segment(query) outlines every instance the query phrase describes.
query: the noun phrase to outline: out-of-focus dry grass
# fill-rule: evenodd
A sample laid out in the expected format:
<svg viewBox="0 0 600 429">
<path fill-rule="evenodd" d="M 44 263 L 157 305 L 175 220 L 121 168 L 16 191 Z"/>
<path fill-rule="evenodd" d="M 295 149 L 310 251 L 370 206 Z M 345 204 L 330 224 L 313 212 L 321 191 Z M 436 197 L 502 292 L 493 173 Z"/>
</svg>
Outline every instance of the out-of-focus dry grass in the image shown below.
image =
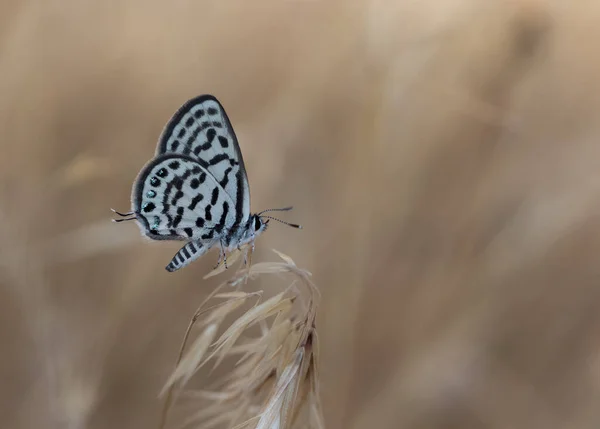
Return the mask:
<svg viewBox="0 0 600 429">
<path fill-rule="evenodd" d="M 200 280 L 216 260 L 216 253 L 171 276 L 163 270 L 179 243 L 147 243 L 134 225 L 111 225 L 109 207 L 127 208 L 132 179 L 151 155 L 164 122 L 187 98 L 209 91 L 224 103 L 241 142 L 251 183 L 254 209 L 295 205 L 290 217 L 304 225 L 302 232 L 275 225 L 257 241 L 256 261 L 271 259 L 269 249 L 275 246 L 312 273 L 323 294 L 319 313 L 323 410 L 328 428 L 597 428 L 600 423 L 600 174 L 600 62 L 596 46 L 600 5 L 593 1 L 564 2 L 537 0 L 313 1 L 303 0 L 119 2 L 12 0 L 0 5 L 0 183 L 0 425 L 7 428 L 147 428 L 156 425 L 161 410 L 157 395 L 168 376 L 189 317 L 216 282 Z M 202 370 L 193 381 L 202 386 Z"/>
</svg>

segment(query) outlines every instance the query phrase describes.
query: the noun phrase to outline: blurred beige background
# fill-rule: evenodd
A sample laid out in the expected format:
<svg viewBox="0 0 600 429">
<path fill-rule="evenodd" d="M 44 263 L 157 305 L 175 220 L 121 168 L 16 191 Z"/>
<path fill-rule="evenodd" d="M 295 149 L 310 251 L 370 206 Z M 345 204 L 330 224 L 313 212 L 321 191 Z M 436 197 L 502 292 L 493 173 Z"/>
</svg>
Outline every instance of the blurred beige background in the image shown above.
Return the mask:
<svg viewBox="0 0 600 429">
<path fill-rule="evenodd" d="M 0 6 L 0 422 L 1 428 L 155 428 L 161 405 L 156 396 L 172 367 L 183 332 L 194 309 L 215 284 L 201 279 L 217 260 L 216 252 L 174 275 L 163 270 L 180 244 L 143 240 L 134 224 L 110 224 L 110 207 L 127 210 L 133 178 L 153 153 L 162 126 L 185 100 L 201 93 L 213 93 L 224 103 L 240 140 L 250 178 L 253 210 L 294 204 L 295 210 L 284 217 L 304 224 L 302 232 L 274 224 L 257 242 L 257 259 L 275 259 L 268 249 L 278 248 L 312 273 L 324 296 L 319 318 L 323 407 L 328 429 L 411 428 L 599 428 L 600 416 L 600 58 L 598 52 L 600 5 L 597 1 L 478 0 L 333 0 L 175 1 L 5 0 Z"/>
</svg>

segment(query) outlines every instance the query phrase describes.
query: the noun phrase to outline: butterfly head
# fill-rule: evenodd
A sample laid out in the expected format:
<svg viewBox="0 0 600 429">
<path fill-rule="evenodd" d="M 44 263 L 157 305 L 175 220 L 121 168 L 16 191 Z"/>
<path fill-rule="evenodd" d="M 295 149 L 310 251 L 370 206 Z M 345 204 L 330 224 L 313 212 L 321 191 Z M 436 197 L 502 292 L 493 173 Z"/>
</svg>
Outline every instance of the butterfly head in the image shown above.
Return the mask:
<svg viewBox="0 0 600 429">
<path fill-rule="evenodd" d="M 256 214 L 257 215 L 253 215 L 250 221 L 251 225 L 251 229 L 253 233 L 255 236 L 266 230 L 269 220 L 267 218 L 265 222 L 260 215 Z"/>
</svg>

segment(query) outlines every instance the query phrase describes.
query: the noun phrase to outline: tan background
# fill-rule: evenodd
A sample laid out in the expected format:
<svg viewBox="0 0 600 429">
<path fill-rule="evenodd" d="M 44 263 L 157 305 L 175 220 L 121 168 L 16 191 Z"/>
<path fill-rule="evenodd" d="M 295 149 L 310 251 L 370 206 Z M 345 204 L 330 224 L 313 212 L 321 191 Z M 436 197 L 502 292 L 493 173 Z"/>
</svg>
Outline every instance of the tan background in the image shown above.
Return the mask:
<svg viewBox="0 0 600 429">
<path fill-rule="evenodd" d="M 151 156 L 163 125 L 184 100 L 201 93 L 213 93 L 223 102 L 238 133 L 250 178 L 254 210 L 294 204 L 297 208 L 285 218 L 305 224 L 302 232 L 275 224 L 257 243 L 259 260 L 275 259 L 267 250 L 275 246 L 312 272 L 323 293 L 320 321 L 323 405 L 328 428 L 598 428 L 600 424 L 600 108 L 599 1 L 471 0 L 329 0 L 177 1 L 5 0 L 0 6 L 0 422 L 1 428 L 155 428 L 160 406 L 155 396 L 168 375 L 189 316 L 214 283 L 200 280 L 216 260 L 216 253 L 174 275 L 163 270 L 180 243 L 149 243 L 140 237 L 135 224 L 111 225 L 109 208 L 128 209 L 132 179 Z"/>
</svg>

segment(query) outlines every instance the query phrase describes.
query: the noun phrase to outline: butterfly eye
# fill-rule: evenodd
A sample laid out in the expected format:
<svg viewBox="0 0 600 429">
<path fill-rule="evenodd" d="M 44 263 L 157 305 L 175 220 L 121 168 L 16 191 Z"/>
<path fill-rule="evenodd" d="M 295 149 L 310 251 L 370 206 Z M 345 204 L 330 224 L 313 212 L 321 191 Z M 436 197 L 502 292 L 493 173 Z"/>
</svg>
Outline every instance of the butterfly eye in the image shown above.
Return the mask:
<svg viewBox="0 0 600 429">
<path fill-rule="evenodd" d="M 254 230 L 257 231 L 259 230 L 262 225 L 262 223 L 259 217 L 257 215 L 254 219 Z"/>
</svg>

